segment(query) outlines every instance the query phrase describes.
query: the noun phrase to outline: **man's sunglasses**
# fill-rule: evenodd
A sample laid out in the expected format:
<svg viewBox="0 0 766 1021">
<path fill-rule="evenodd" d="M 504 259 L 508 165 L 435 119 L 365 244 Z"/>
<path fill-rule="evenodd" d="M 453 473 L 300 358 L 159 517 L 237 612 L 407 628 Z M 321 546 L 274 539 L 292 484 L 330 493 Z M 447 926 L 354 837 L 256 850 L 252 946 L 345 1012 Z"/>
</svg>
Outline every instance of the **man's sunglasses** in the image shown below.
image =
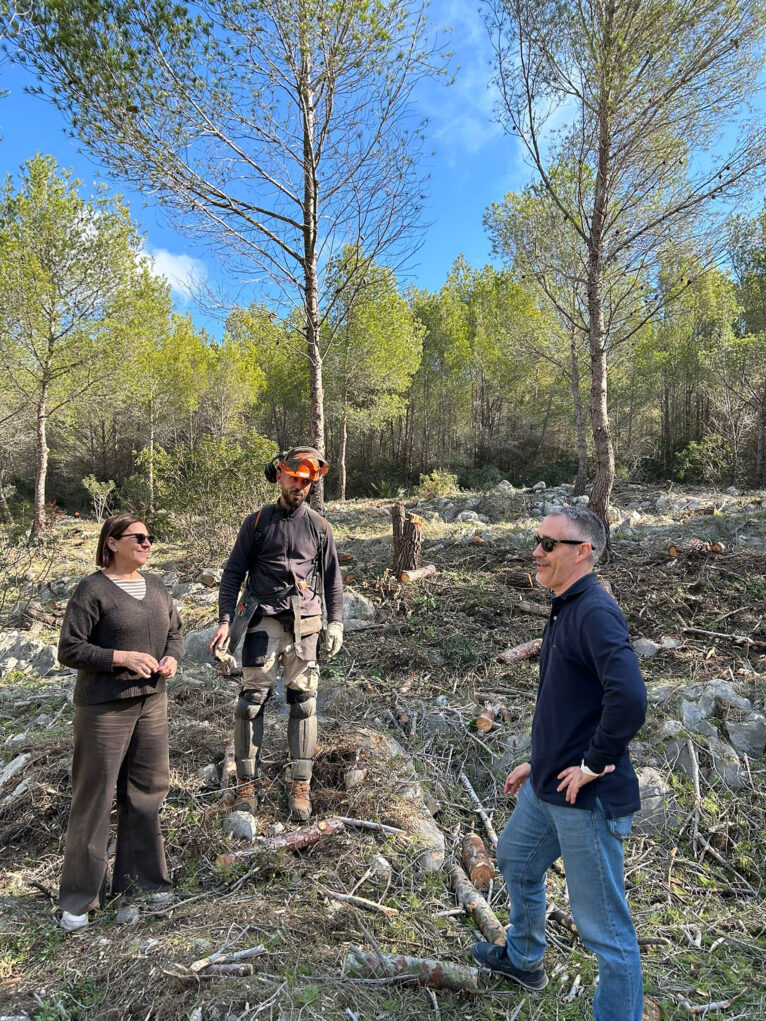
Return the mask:
<svg viewBox="0 0 766 1021">
<path fill-rule="evenodd" d="M 139 545 L 143 545 L 147 541 L 152 545 L 155 541 L 155 536 L 142 533 L 123 533 L 118 536 L 113 537 L 117 540 L 124 538 L 134 539 Z"/>
<path fill-rule="evenodd" d="M 536 535 L 534 539 L 535 546 L 540 545 L 545 553 L 552 553 L 557 544 L 580 545 L 589 540 L 571 539 L 556 539 L 545 536 Z"/>
</svg>

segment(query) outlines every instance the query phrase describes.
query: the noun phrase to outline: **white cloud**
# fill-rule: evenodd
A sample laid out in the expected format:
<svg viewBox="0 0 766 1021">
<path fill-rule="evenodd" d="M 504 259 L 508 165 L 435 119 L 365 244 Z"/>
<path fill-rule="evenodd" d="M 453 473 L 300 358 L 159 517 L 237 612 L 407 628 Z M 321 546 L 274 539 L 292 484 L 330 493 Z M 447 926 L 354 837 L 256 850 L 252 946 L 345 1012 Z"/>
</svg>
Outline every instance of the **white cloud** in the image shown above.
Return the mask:
<svg viewBox="0 0 766 1021">
<path fill-rule="evenodd" d="M 186 300 L 190 300 L 193 296 L 195 291 L 207 279 L 207 272 L 203 262 L 185 254 L 175 254 L 163 248 L 149 248 L 148 253 L 154 273 L 167 279 L 173 293 Z"/>
</svg>

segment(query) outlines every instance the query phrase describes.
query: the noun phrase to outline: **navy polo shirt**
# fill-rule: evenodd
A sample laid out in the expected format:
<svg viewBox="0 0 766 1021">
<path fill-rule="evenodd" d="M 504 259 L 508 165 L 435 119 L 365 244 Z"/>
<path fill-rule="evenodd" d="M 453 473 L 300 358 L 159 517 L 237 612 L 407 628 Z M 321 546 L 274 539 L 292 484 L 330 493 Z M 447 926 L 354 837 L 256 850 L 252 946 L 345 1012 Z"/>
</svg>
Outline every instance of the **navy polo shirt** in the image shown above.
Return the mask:
<svg viewBox="0 0 766 1021">
<path fill-rule="evenodd" d="M 531 781 L 535 793 L 543 801 L 567 807 L 593 809 L 598 796 L 608 817 L 618 817 L 635 812 L 640 806 L 638 783 L 628 752 L 628 744 L 642 726 L 646 711 L 646 688 L 629 637 L 626 620 L 613 598 L 600 586 L 594 573 L 588 573 L 553 600 L 549 621 L 545 629 L 540 659 L 540 680 L 532 730 Z M 558 774 L 565 768 L 580 764 L 582 760 L 596 773 L 613 763 L 616 770 L 581 787 L 574 806 L 567 805 L 564 791 L 558 793 Z"/>
</svg>

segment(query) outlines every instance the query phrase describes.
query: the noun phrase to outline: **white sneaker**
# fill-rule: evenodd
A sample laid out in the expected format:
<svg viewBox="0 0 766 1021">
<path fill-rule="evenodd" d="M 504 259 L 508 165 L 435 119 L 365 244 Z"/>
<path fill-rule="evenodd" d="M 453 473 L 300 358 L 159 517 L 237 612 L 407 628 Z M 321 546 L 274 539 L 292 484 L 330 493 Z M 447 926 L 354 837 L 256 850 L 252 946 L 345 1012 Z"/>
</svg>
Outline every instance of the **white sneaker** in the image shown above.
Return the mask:
<svg viewBox="0 0 766 1021">
<path fill-rule="evenodd" d="M 61 928 L 67 931 L 75 931 L 88 926 L 89 922 L 87 913 L 80 915 L 76 915 L 63 910 L 59 924 Z"/>
</svg>

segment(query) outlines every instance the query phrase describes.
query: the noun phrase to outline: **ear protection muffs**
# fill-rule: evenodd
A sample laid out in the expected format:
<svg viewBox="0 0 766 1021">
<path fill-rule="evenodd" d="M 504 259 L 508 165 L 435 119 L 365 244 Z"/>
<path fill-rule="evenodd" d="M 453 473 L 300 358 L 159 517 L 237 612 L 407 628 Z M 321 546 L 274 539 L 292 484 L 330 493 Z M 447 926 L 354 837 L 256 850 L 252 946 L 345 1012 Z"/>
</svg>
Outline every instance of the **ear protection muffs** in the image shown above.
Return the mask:
<svg viewBox="0 0 766 1021">
<path fill-rule="evenodd" d="M 286 452 L 281 452 L 265 465 L 264 470 L 264 474 L 267 480 L 271 484 L 276 484 L 277 480 L 277 474 L 278 466 L 284 459 L 286 455 Z"/>
</svg>

